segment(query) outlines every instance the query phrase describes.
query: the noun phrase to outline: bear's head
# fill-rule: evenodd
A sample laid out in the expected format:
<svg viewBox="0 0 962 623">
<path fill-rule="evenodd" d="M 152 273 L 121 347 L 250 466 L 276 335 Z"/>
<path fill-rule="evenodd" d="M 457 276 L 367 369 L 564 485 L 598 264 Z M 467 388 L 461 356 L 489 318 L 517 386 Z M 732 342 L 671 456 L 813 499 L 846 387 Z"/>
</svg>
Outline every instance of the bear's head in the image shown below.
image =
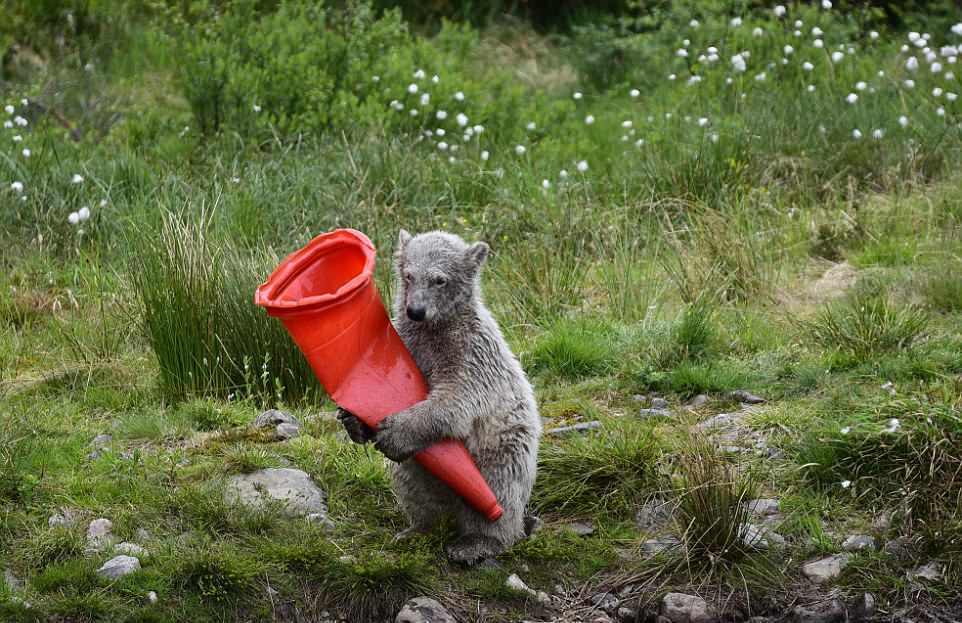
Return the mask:
<svg viewBox="0 0 962 623">
<path fill-rule="evenodd" d="M 480 270 L 489 252 L 489 246 L 483 242 L 468 244 L 458 236 L 446 232 L 434 231 L 413 236 L 403 229 L 399 233 L 394 265 L 397 281 L 396 313 L 399 318 L 402 314 L 411 321 L 430 323 L 442 323 L 461 316 L 473 306 L 480 296 Z"/>
</svg>

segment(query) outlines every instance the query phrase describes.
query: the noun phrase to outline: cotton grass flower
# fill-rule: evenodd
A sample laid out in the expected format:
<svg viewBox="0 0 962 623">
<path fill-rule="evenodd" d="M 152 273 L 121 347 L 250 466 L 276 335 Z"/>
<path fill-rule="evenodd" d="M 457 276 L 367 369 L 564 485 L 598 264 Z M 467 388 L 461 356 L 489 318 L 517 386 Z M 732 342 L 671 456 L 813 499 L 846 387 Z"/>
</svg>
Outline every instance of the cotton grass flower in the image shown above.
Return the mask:
<svg viewBox="0 0 962 623">
<path fill-rule="evenodd" d="M 892 418 L 888 420 L 888 425 L 885 430 L 886 433 L 895 433 L 901 428 L 901 424 L 898 418 Z"/>
<path fill-rule="evenodd" d="M 437 144 L 437 148 L 441 151 L 446 151 L 449 147 L 448 143 L 442 141 Z"/>
<path fill-rule="evenodd" d="M 918 67 L 919 67 L 919 63 L 917 57 L 911 56 L 905 61 L 905 66 L 907 70 L 913 72 L 917 71 Z"/>
<path fill-rule="evenodd" d="M 843 489 L 847 489 L 851 487 L 852 482 L 849 480 L 845 480 L 841 481 L 840 485 Z"/>
<path fill-rule="evenodd" d="M 903 86 L 907 89 L 914 89 L 915 85 L 915 81 L 911 79 L 907 79 L 903 82 Z"/>
<path fill-rule="evenodd" d="M 932 74 L 936 74 L 941 73 L 943 69 L 943 65 L 941 63 L 937 62 L 933 62 L 930 66 L 930 70 Z"/>
<path fill-rule="evenodd" d="M 946 99 L 951 102 L 955 102 L 958 97 L 957 93 L 951 92 L 947 92 L 946 95 Z"/>
<path fill-rule="evenodd" d="M 456 121 L 460 127 L 464 127 L 468 124 L 469 118 L 463 113 L 458 113 L 456 116 Z"/>
<path fill-rule="evenodd" d="M 932 96 L 938 98 L 939 96 L 940 98 L 943 93 L 943 89 L 942 89 L 938 87 L 934 87 L 932 91 Z"/>
<path fill-rule="evenodd" d="M 857 128 L 853 130 L 852 135 L 855 140 L 857 140 L 861 139 L 863 135 L 861 131 Z"/>
<path fill-rule="evenodd" d="M 708 118 L 703 117 L 698 119 L 697 124 L 700 127 L 706 127 L 709 123 L 709 122 Z"/>
<path fill-rule="evenodd" d="M 572 96 L 574 100 L 580 100 L 583 98 L 583 94 L 580 92 L 574 92 Z"/>
<path fill-rule="evenodd" d="M 822 0 L 822 1 L 821 5 L 823 9 L 828 10 L 832 8 L 833 4 L 830 0 Z"/>
<path fill-rule="evenodd" d="M 15 109 L 13 105 L 7 104 L 4 108 L 5 112 L 9 115 L 13 115 L 15 111 Z"/>
<path fill-rule="evenodd" d="M 940 117 L 944 117 L 946 112 L 944 108 L 945 107 L 940 107 L 936 109 L 936 115 Z"/>
<path fill-rule="evenodd" d="M 858 81 L 855 86 L 856 90 L 860 91 L 864 91 L 867 87 L 867 83 L 863 81 Z"/>
<path fill-rule="evenodd" d="M 842 61 L 844 58 L 844 54 L 840 51 L 836 51 L 832 53 L 831 58 L 834 63 L 838 63 Z"/>
<path fill-rule="evenodd" d="M 689 55 L 688 50 L 684 48 L 679 48 L 676 52 L 676 56 L 680 57 L 681 58 L 687 58 Z"/>
<path fill-rule="evenodd" d="M 806 87 L 807 92 L 811 93 L 814 92 L 815 92 L 816 88 L 814 84 L 811 84 Z"/>
<path fill-rule="evenodd" d="M 13 122 L 9 120 L 6 120 L 3 125 L 5 129 L 11 129 L 15 126 L 13 126 Z"/>
<path fill-rule="evenodd" d="M 848 103 L 854 105 L 858 100 L 858 95 L 854 93 L 850 93 L 845 98 Z"/>
<path fill-rule="evenodd" d="M 447 118 L 448 114 L 445 110 L 438 110 L 435 115 L 438 120 L 444 120 Z"/>
<path fill-rule="evenodd" d="M 482 161 L 486 161 L 489 159 L 490 155 L 489 151 L 485 150 L 484 150 L 480 153 L 480 157 Z"/>
<path fill-rule="evenodd" d="M 71 183 L 76 184 L 82 184 L 84 181 L 84 177 L 79 174 L 75 173 L 72 177 L 71 179 Z"/>
<path fill-rule="evenodd" d="M 802 64 L 803 71 L 809 72 L 813 71 L 814 67 L 814 65 L 810 62 L 807 61 Z"/>
<path fill-rule="evenodd" d="M 879 128 L 873 130 L 872 134 L 872 138 L 876 140 L 881 140 L 884 136 L 884 130 Z"/>
<path fill-rule="evenodd" d="M 21 152 L 24 158 L 28 158 L 30 157 L 32 153 L 30 149 L 28 148 L 24 148 Z"/>
<path fill-rule="evenodd" d="M 475 135 L 476 134 L 480 134 L 484 132 L 484 127 L 481 125 L 474 125 L 472 129 Z"/>
<path fill-rule="evenodd" d="M 741 26 L 743 21 L 741 17 L 735 17 L 730 20 L 730 27 L 735 28 L 739 27 Z"/>
<path fill-rule="evenodd" d="M 869 36 L 872 41 L 876 40 L 880 37 L 878 32 L 873 30 L 874 31 L 870 31 Z"/>
<path fill-rule="evenodd" d="M 595 118 L 594 116 L 590 114 L 586 116 L 584 120 L 585 124 L 590 125 L 594 123 L 595 122 Z"/>
<path fill-rule="evenodd" d="M 776 5 L 773 10 L 775 16 L 780 18 L 786 14 L 786 7 L 783 5 Z"/>
<path fill-rule="evenodd" d="M 566 169 L 561 169 L 559 172 L 559 177 L 562 181 L 563 180 L 567 179 L 569 175 Z"/>
<path fill-rule="evenodd" d="M 783 49 L 785 56 L 789 56 L 793 54 L 795 50 L 794 50 L 793 46 L 789 45 L 785 45 Z"/>
<path fill-rule="evenodd" d="M 418 85 L 414 83 L 412 83 L 408 85 L 407 89 L 408 93 L 412 94 L 416 94 L 418 91 Z"/>
<path fill-rule="evenodd" d="M 840 429 L 840 433 L 843 435 L 848 435 L 851 431 L 851 427 L 847 426 Z"/>
<path fill-rule="evenodd" d="M 636 98 L 640 95 L 640 91 L 637 89 L 631 89 L 629 93 L 630 97 L 635 98 Z"/>
<path fill-rule="evenodd" d="M 526 128 L 529 131 L 534 131 L 536 128 L 536 123 L 532 121 L 527 123 Z"/>
<path fill-rule="evenodd" d="M 766 80 L 767 76 L 765 72 L 761 72 L 761 73 L 755 75 L 754 80 L 757 82 L 763 82 Z"/>
<path fill-rule="evenodd" d="M 13 142 L 17 143 L 22 142 L 23 138 L 22 136 L 18 134 L 19 135 L 14 135 L 12 138 Z"/>
<path fill-rule="evenodd" d="M 430 103 L 430 94 L 428 93 L 423 93 L 420 97 L 420 105 L 424 107 L 427 107 Z"/>
<path fill-rule="evenodd" d="M 440 79 L 438 75 L 433 75 L 431 79 L 431 82 L 434 84 L 438 84 L 440 81 Z"/>
<path fill-rule="evenodd" d="M 583 173 L 587 171 L 589 167 L 588 168 L 588 164 L 586 160 L 582 160 L 578 162 L 577 161 L 576 167 L 578 171 Z"/>
<path fill-rule="evenodd" d="M 77 213 L 79 218 L 81 222 L 90 219 L 90 211 L 88 207 L 84 206 Z"/>
<path fill-rule="evenodd" d="M 957 23 L 950 28 L 951 32 L 957 35 L 962 36 L 962 23 Z"/>
<path fill-rule="evenodd" d="M 824 33 L 821 28 L 817 27 L 819 26 L 814 26 L 811 31 L 811 34 L 815 37 L 821 37 Z"/>
<path fill-rule="evenodd" d="M 761 27 L 758 27 L 754 28 L 752 33 L 753 37 L 760 37 L 764 35 L 764 31 Z"/>
<path fill-rule="evenodd" d="M 68 216 L 68 222 L 72 225 L 77 225 L 80 221 L 79 215 L 78 212 L 71 212 Z"/>
<path fill-rule="evenodd" d="M 630 120 L 626 120 L 622 122 L 621 126 L 626 129 L 628 129 L 632 128 L 633 124 L 634 123 Z"/>
<path fill-rule="evenodd" d="M 13 181 L 10 186 L 11 190 L 17 193 L 22 193 L 24 188 L 23 182 L 17 181 Z"/>
<path fill-rule="evenodd" d="M 907 116 L 903 115 L 898 118 L 898 122 L 899 124 L 902 128 L 906 128 L 909 124 L 909 119 Z"/>
<path fill-rule="evenodd" d="M 550 181 L 547 179 L 543 179 L 541 184 L 543 189 L 546 190 L 550 189 L 551 185 Z"/>
<path fill-rule="evenodd" d="M 524 145 L 516 145 L 515 149 L 515 153 L 520 156 L 525 154 L 526 153 L 526 149 Z"/>
<path fill-rule="evenodd" d="M 422 69 L 418 69 L 414 72 L 413 77 L 418 80 L 424 79 L 426 75 L 425 71 Z"/>
<path fill-rule="evenodd" d="M 731 57 L 731 62 L 733 70 L 738 73 L 742 73 L 746 71 L 747 67 L 745 59 L 742 54 L 737 54 Z"/>
<path fill-rule="evenodd" d="M 813 42 L 813 46 L 816 48 L 820 49 L 824 47 L 824 43 L 822 39 L 815 39 Z"/>
<path fill-rule="evenodd" d="M 696 29 L 698 28 L 700 24 L 699 24 L 698 20 L 694 19 L 692 19 L 689 23 L 689 27 Z"/>
<path fill-rule="evenodd" d="M 464 101 L 465 97 L 464 93 L 461 91 L 457 91 L 454 95 L 454 99 L 458 101 Z"/>
<path fill-rule="evenodd" d="M 18 115 L 16 116 L 15 116 L 13 120 L 15 124 L 21 127 L 25 127 L 28 125 L 28 121 L 23 117 Z"/>
</svg>

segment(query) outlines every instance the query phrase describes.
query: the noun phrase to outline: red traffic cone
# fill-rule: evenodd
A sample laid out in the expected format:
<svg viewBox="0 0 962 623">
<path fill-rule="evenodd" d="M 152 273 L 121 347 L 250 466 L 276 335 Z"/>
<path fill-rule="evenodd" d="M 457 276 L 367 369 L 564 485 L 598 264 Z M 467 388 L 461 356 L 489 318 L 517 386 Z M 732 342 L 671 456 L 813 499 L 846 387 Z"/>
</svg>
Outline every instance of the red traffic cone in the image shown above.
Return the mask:
<svg viewBox="0 0 962 623">
<path fill-rule="evenodd" d="M 373 278 L 375 247 L 365 235 L 352 229 L 339 229 L 316 237 L 303 248 L 287 257 L 255 292 L 255 303 L 280 319 L 306 357 L 315 374 L 334 401 L 374 429 L 382 419 L 425 399 L 429 390 L 413 359 L 393 327 L 381 302 Z M 415 459 L 490 521 L 498 520 L 503 511 L 463 443 L 448 438 L 416 454 Z"/>
</svg>

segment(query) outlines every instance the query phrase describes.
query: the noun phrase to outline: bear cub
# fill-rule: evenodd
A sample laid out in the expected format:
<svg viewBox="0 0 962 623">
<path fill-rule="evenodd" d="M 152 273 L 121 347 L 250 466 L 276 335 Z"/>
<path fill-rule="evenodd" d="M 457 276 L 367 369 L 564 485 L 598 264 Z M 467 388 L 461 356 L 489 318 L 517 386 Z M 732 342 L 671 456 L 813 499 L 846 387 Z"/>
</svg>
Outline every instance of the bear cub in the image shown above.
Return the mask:
<svg viewBox="0 0 962 623">
<path fill-rule="evenodd" d="M 498 325 L 482 301 L 479 276 L 490 249 L 483 241 L 469 244 L 456 235 L 436 231 L 413 236 L 401 229 L 395 256 L 396 294 L 394 304 L 394 326 L 429 384 L 427 399 L 383 420 L 375 431 L 347 412 L 339 409 L 338 416 L 353 441 L 360 443 L 371 442 L 394 463 L 392 470 L 393 489 L 411 525 L 398 536 L 431 530 L 445 515 L 454 515 L 460 538 L 446 548 L 451 560 L 469 565 L 502 552 L 526 535 L 526 509 L 535 479 L 541 423 L 533 391 L 522 368 L 503 337 Z M 489 522 L 411 458 L 417 452 L 447 437 L 463 441 L 505 512 L 497 522 Z"/>
</svg>

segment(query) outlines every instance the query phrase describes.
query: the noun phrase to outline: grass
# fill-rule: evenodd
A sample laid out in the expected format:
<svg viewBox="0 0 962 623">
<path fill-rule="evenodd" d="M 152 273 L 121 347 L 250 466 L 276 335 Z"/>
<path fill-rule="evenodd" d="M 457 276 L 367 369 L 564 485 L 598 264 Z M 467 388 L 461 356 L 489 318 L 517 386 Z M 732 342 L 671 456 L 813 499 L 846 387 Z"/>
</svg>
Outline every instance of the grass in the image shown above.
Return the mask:
<svg viewBox="0 0 962 623">
<path fill-rule="evenodd" d="M 364 91 L 303 126 L 283 111 L 303 87 L 296 58 L 269 82 L 233 68 L 261 101 L 236 101 L 221 133 L 204 135 L 179 83 L 184 47 L 211 24 L 204 15 L 111 13 L 109 27 L 53 37 L 59 14 L 33 34 L 30 20 L 12 22 L 35 50 L 56 50 L 31 75 L 4 75 L 4 97 L 28 123 L 0 130 L 0 237 L 4 244 L 0 290 L 0 564 L 26 583 L 19 591 L 0 583 L 0 619 L 85 621 L 388 620 L 413 595 L 434 595 L 462 621 L 585 619 L 592 594 L 635 586 L 624 606 L 654 609 L 666 590 L 703 594 L 732 618 L 781 615 L 791 606 L 823 601 L 835 587 L 816 588 L 800 577 L 799 561 L 837 552 L 848 533 L 911 538 L 918 546 L 910 561 L 863 551 L 836 586 L 846 596 L 871 591 L 885 613 L 912 607 L 913 618 L 957 619 L 962 551 L 959 547 L 962 339 L 960 211 L 958 108 L 946 97 L 957 77 L 906 69 L 905 34 L 856 8 L 791 5 L 787 22 L 763 7 L 743 11 L 741 27 L 726 12 L 674 3 L 649 23 L 580 24 L 575 36 L 539 34 L 523 23 L 435 30 L 414 24 L 387 55 L 359 29 L 343 62 L 378 68 L 378 81 L 352 68 L 350 86 Z M 445 561 L 454 526 L 398 544 L 392 538 L 406 524 L 390 489 L 390 468 L 374 448 L 347 444 L 313 375 L 281 325 L 252 303 L 253 291 L 283 257 L 323 230 L 349 226 L 367 232 L 379 250 L 375 278 L 386 301 L 392 296 L 391 254 L 398 230 L 444 229 L 492 245 L 482 282 L 485 299 L 534 384 L 546 430 L 590 420 L 601 426 L 583 435 L 543 437 L 531 509 L 545 521 L 540 531 L 497 558 L 498 568 L 462 569 Z M 333 527 L 232 504 L 223 496 L 226 477 L 270 466 L 302 468 L 325 492 Z M 96 516 L 112 519 L 115 535 L 150 549 L 139 574 L 106 583 L 94 573 L 108 555 L 85 553 L 85 525 Z M 752 496 L 780 498 L 782 516 L 771 526 L 788 541 L 775 556 L 743 548 L 744 500 Z M 303 423 L 301 436 L 285 442 L 249 426 L 258 412 L 273 405 L 294 413 Z M 678 501 L 678 515 L 653 530 L 635 526 L 636 511 L 654 498 Z M 513 572 L 538 591 L 569 587 L 562 600 L 544 607 L 504 586 Z M 933 559 L 945 564 L 945 580 L 911 587 L 905 573 Z M 942 18 L 924 16 L 933 51 L 958 41 Z M 737 422 L 693 439 L 691 427 L 724 412 Z M 855 274 L 856 285 L 821 283 L 832 262 Z M 651 537 L 680 539 L 684 546 L 650 557 L 644 546 Z M 739 388 L 761 395 L 767 402 L 744 411 L 728 394 Z M 76 525 L 50 528 L 47 518 L 65 507 L 79 512 Z M 656 398 L 668 401 L 666 415 L 640 417 Z M 735 50 L 750 50 L 745 74 L 732 69 Z M 106 451 L 91 459 L 92 439 L 111 434 Z M 565 529 L 576 520 L 593 525 L 589 537 Z M 823 50 L 810 44 L 815 25 L 825 31 Z M 244 44 L 283 41 L 282 29 Z M 72 224 L 69 215 L 87 207 L 91 219 Z M 694 411 L 684 407 L 698 393 L 710 398 Z M 871 527 L 887 513 L 896 517 L 888 528 Z M 98 8 L 77 23 L 103 20 Z M 723 51 L 710 63 L 708 45 Z"/>
</svg>

